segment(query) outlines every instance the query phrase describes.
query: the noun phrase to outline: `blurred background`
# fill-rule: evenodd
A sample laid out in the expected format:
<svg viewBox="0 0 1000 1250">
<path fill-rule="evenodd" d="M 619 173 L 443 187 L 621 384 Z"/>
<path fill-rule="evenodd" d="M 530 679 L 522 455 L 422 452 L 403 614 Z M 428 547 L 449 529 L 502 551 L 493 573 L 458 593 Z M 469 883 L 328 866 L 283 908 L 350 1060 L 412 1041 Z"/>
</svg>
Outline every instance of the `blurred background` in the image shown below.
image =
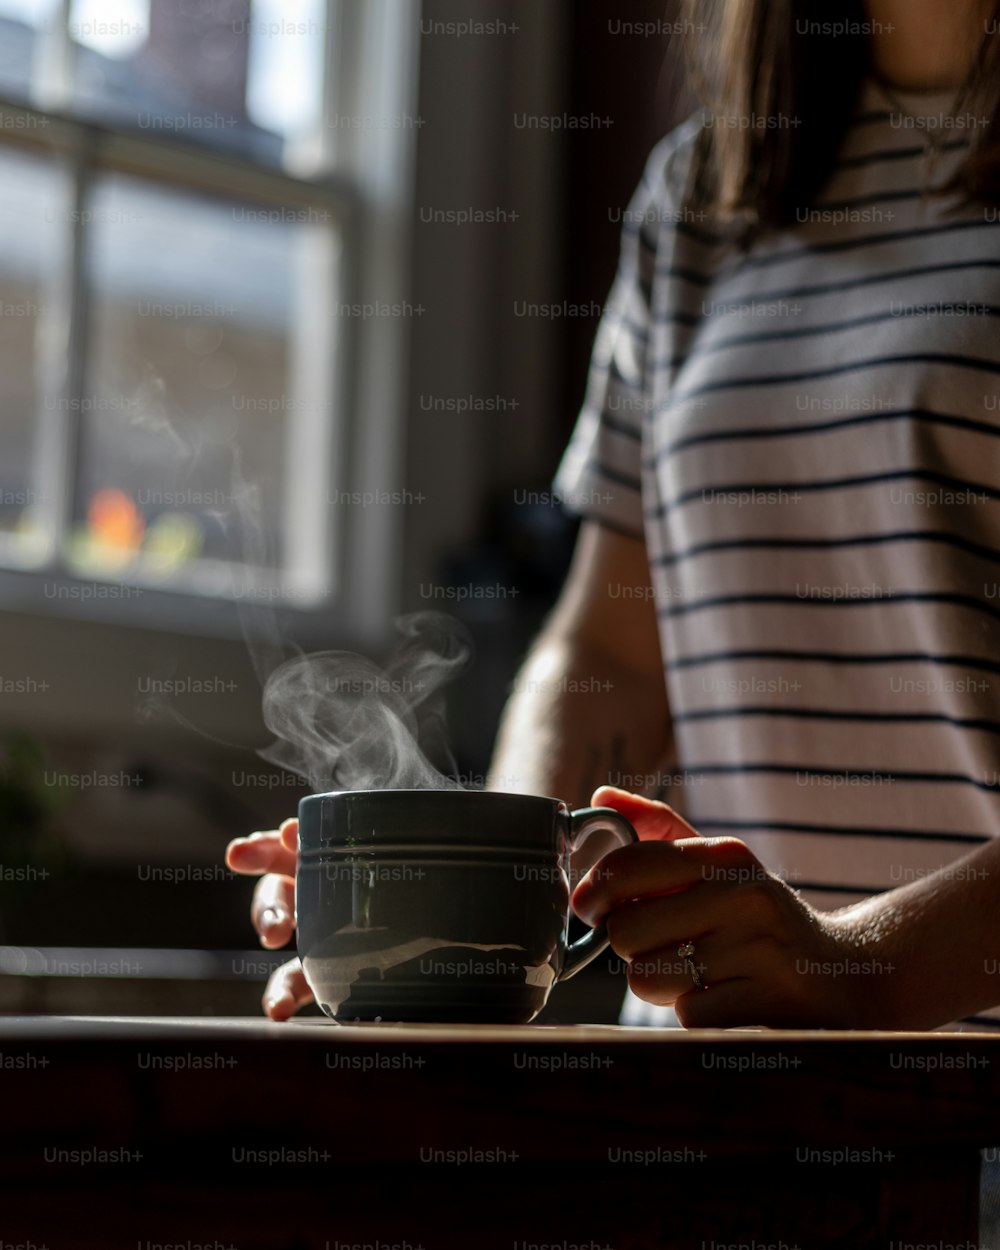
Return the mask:
<svg viewBox="0 0 1000 1250">
<path fill-rule="evenodd" d="M 272 955 L 256 950 L 247 910 L 252 885 L 221 866 L 226 841 L 292 814 L 307 785 L 258 757 L 268 742 L 252 652 L 266 666 L 281 647 L 351 648 L 377 659 L 391 646 L 396 615 L 433 606 L 461 618 L 475 639 L 475 662 L 450 695 L 451 738 L 461 779 L 481 785 L 506 688 L 560 585 L 575 529 L 548 492 L 582 397 L 591 343 L 615 267 L 621 217 L 652 145 L 690 110 L 676 59 L 677 10 L 654 0 L 0 0 L 0 1011 L 254 1014 Z M 577 981 L 581 1018 L 594 1018 L 599 969 Z M 567 987 L 549 1009 L 568 1020 L 577 1009 Z M 623 986 L 604 991 L 610 1020 Z"/>
</svg>

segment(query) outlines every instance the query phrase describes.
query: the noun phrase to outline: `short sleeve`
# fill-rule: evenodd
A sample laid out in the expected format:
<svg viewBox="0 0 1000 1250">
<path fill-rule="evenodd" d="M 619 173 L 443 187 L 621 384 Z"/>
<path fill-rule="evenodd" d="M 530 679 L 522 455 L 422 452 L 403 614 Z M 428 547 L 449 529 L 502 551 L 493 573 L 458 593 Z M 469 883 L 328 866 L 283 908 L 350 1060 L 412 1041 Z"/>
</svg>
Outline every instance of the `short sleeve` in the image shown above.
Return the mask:
<svg viewBox="0 0 1000 1250">
<path fill-rule="evenodd" d="M 650 339 L 652 294 L 659 231 L 670 216 L 665 201 L 668 194 L 667 166 L 679 135 L 676 131 L 658 144 L 647 162 L 644 175 L 623 216 L 618 270 L 595 338 L 583 406 L 554 481 L 554 490 L 568 511 L 639 537 L 643 534 L 641 475 L 643 417 L 652 404 L 651 373 L 647 357 Z"/>
</svg>

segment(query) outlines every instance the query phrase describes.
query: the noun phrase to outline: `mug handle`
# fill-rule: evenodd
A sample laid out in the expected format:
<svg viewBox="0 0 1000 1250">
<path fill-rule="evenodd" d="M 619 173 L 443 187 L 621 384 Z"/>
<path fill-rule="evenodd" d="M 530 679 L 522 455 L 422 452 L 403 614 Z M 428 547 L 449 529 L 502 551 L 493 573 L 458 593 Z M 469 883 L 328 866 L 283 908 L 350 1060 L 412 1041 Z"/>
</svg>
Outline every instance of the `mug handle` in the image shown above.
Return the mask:
<svg viewBox="0 0 1000 1250">
<path fill-rule="evenodd" d="M 578 849 L 591 834 L 599 830 L 611 832 L 623 846 L 640 840 L 629 821 L 613 809 L 600 807 L 589 807 L 570 812 L 570 851 Z M 573 976 L 606 949 L 610 940 L 607 933 L 606 925 L 603 921 L 567 948 L 563 968 L 556 980 L 563 981 Z"/>
</svg>

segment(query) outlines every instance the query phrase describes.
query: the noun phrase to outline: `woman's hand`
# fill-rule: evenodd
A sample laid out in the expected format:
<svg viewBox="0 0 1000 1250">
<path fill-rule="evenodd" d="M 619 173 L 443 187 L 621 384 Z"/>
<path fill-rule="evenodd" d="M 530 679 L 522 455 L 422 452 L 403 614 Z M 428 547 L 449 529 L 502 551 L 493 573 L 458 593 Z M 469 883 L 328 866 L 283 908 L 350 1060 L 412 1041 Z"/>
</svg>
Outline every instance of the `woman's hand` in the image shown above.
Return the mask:
<svg viewBox="0 0 1000 1250">
<path fill-rule="evenodd" d="M 262 877 L 254 891 L 251 906 L 251 920 L 265 948 L 276 949 L 286 945 L 294 933 L 295 876 L 297 860 L 298 821 L 291 817 L 276 830 L 255 833 L 247 837 L 233 840 L 226 849 L 226 863 L 234 872 Z M 298 960 L 294 959 L 275 970 L 268 981 L 263 998 L 263 1010 L 273 1020 L 285 1020 L 313 999 Z"/>
<path fill-rule="evenodd" d="M 593 795 L 593 805 L 614 808 L 632 822 L 642 842 L 612 851 L 578 884 L 573 897 L 574 910 L 590 925 L 606 919 L 612 948 L 629 963 L 628 982 L 637 996 L 657 1004 L 673 1004 L 682 1026 L 866 1027 L 862 986 L 865 968 L 848 927 L 808 906 L 790 887 L 766 870 L 743 842 L 733 837 L 703 838 L 667 805 L 604 786 Z M 695 949 L 687 958 L 678 952 L 689 942 Z M 695 986 L 692 964 L 705 988 Z"/>
</svg>

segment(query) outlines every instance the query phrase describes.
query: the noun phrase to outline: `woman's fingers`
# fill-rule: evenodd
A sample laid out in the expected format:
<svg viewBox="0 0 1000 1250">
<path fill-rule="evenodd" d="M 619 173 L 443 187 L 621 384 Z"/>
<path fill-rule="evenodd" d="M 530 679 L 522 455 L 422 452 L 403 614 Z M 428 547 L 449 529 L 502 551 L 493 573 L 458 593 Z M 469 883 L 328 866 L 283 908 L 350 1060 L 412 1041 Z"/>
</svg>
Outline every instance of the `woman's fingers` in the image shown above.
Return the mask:
<svg viewBox="0 0 1000 1250">
<path fill-rule="evenodd" d="M 627 974 L 630 987 L 637 996 L 654 1004 L 673 1005 L 682 1026 L 727 1028 L 737 1026 L 800 1027 L 829 1026 L 831 1007 L 822 996 L 818 996 L 804 973 L 811 963 L 800 958 L 793 960 L 780 934 L 745 932 L 738 926 L 722 928 L 701 937 L 693 933 L 689 939 L 676 934 L 662 945 L 645 951 L 630 959 Z"/>
<path fill-rule="evenodd" d="M 234 872 L 250 875 L 262 875 L 266 873 L 275 873 L 291 877 L 295 875 L 297 860 L 297 819 L 285 820 L 280 829 L 254 833 L 247 837 L 235 839 L 227 846 L 226 863 Z"/>
<path fill-rule="evenodd" d="M 602 786 L 595 791 L 591 799 L 592 805 L 613 808 L 626 818 L 634 827 L 641 840 L 671 840 L 698 837 L 697 831 L 667 804 L 625 791 L 613 786 Z"/>
<path fill-rule="evenodd" d="M 225 859 L 227 866 L 237 873 L 260 876 L 251 904 L 251 919 L 264 947 L 274 949 L 286 945 L 294 933 L 295 879 L 297 864 L 298 820 L 291 818 L 284 821 L 278 829 L 255 833 L 232 841 L 227 847 Z M 273 1020 L 284 1021 L 313 999 L 298 959 L 294 959 L 276 969 L 269 979 L 262 999 L 264 1012 Z"/>
<path fill-rule="evenodd" d="M 717 939 L 708 938 L 693 943 L 694 949 L 686 958 L 679 953 L 680 949 L 689 949 L 683 942 L 672 942 L 669 946 L 645 952 L 629 962 L 627 974 L 629 986 L 636 995 L 649 1002 L 661 1005 L 670 1005 L 689 992 L 705 992 L 705 987 L 724 984 L 736 974 L 731 959 Z M 699 985 L 695 983 L 694 974 L 697 974 Z"/>
<path fill-rule="evenodd" d="M 720 933 L 692 941 L 671 941 L 669 946 L 645 952 L 630 962 L 627 975 L 630 987 L 638 997 L 656 1004 L 673 1005 L 684 1027 L 731 1027 L 736 1024 L 751 1025 L 774 1022 L 777 1013 L 786 1012 L 789 1021 L 801 1010 L 794 982 L 782 960 L 776 959 L 774 948 L 766 939 L 742 941 L 734 945 L 729 934 Z"/>
<path fill-rule="evenodd" d="M 294 931 L 295 886 L 292 878 L 269 873 L 259 881 L 254 891 L 251 907 L 251 918 L 263 946 L 270 949 L 281 948 L 290 940 Z"/>
<path fill-rule="evenodd" d="M 763 1010 L 758 986 L 751 978 L 742 977 L 715 984 L 703 993 L 693 989 L 674 1000 L 673 1004 L 679 1023 L 685 1028 L 725 1028 L 753 1026 L 753 1022 L 766 1014 L 769 1026 L 774 1027 L 776 1023 L 768 1009 Z"/>
<path fill-rule="evenodd" d="M 702 940 L 716 932 L 724 921 L 719 915 L 716 900 L 709 899 L 706 906 L 705 892 L 700 886 L 672 894 L 668 899 L 653 897 L 631 900 L 613 909 L 605 919 L 612 948 L 625 960 L 637 960 L 652 952 L 657 955 L 665 949 L 675 948 L 685 942 Z"/>
<path fill-rule="evenodd" d="M 614 908 L 632 899 L 665 895 L 712 880 L 737 882 L 749 880 L 755 865 L 758 876 L 766 877 L 749 848 L 737 839 L 725 837 L 710 839 L 696 836 L 685 840 L 653 840 L 627 846 L 610 852 L 592 869 L 576 888 L 572 900 L 573 909 L 587 924 L 596 925 Z"/>
<path fill-rule="evenodd" d="M 262 877 L 254 892 L 251 908 L 252 922 L 264 946 L 272 949 L 284 946 L 291 938 L 294 928 L 294 880 L 297 864 L 298 820 L 291 818 L 284 821 L 278 830 L 265 831 L 232 841 L 227 848 L 226 863 L 234 872 Z"/>
<path fill-rule="evenodd" d="M 781 885 L 765 879 L 766 873 L 760 867 L 758 884 L 715 876 L 717 864 L 702 861 L 699 875 L 687 887 L 657 894 L 652 890 L 617 905 L 606 916 L 612 947 L 625 958 L 634 958 L 646 951 L 723 932 L 744 943 L 784 932 L 786 893 Z M 707 840 L 689 844 L 694 852 L 687 865 L 712 844 Z"/>
<path fill-rule="evenodd" d="M 299 960 L 295 959 L 277 968 L 272 974 L 267 984 L 262 1001 L 265 1014 L 273 1020 L 284 1021 L 313 1000 L 313 996 L 306 982 Z"/>
</svg>

